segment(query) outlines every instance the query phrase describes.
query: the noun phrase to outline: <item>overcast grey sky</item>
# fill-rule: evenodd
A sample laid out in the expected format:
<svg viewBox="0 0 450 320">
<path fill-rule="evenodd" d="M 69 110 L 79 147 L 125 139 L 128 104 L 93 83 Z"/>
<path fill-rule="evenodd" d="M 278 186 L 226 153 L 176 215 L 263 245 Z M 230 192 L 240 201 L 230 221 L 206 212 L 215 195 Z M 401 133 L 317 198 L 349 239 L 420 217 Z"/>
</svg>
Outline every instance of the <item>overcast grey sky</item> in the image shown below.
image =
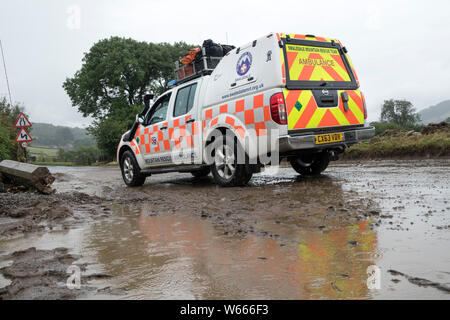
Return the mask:
<svg viewBox="0 0 450 320">
<path fill-rule="evenodd" d="M 149 42 L 168 42 L 183 41 L 200 45 L 204 39 L 210 38 L 224 44 L 228 35 L 228 43 L 238 46 L 273 31 L 289 33 L 311 34 L 339 39 L 348 49 L 367 100 L 370 120 L 377 120 L 383 99 L 404 98 L 412 101 L 419 110 L 450 98 L 450 40 L 450 1 L 413 1 L 401 0 L 379 1 L 300 1 L 243 1 L 225 0 L 221 1 L 125 0 L 68 1 L 64 0 L 13 0 L 2 1 L 0 9 L 0 38 L 3 42 L 13 100 L 23 103 L 32 121 L 74 126 L 86 126 L 91 121 L 78 114 L 62 88 L 62 82 L 80 68 L 83 55 L 98 40 L 112 36 L 121 36 Z M 3 68 L 0 67 L 0 95 L 6 96 L 7 92 Z M 80 13 L 79 29 L 76 17 L 78 9 Z"/>
</svg>

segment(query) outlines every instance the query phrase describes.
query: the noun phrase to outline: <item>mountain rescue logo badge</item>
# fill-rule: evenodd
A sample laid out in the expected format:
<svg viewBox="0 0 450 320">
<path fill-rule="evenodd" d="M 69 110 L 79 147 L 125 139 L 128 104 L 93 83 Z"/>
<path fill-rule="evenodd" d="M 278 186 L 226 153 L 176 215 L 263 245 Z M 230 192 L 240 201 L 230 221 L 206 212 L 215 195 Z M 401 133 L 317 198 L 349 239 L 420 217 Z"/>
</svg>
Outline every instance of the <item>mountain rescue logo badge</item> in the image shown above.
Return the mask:
<svg viewBox="0 0 450 320">
<path fill-rule="evenodd" d="M 244 52 L 239 58 L 237 62 L 236 69 L 237 73 L 239 76 L 243 76 L 246 74 L 247 74 L 251 67 L 252 61 L 252 56 L 250 52 Z"/>
</svg>

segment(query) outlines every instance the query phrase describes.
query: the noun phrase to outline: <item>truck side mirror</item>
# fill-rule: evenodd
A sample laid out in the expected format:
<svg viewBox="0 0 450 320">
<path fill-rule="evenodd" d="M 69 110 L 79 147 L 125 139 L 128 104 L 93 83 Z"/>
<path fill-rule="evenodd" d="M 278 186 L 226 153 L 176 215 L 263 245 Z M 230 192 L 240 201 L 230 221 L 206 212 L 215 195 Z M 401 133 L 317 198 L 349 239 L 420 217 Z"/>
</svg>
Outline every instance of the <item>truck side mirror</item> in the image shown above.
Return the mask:
<svg viewBox="0 0 450 320">
<path fill-rule="evenodd" d="M 136 119 L 135 121 L 140 124 L 143 124 L 144 122 L 144 117 L 143 117 L 139 114 L 136 115 Z"/>
<path fill-rule="evenodd" d="M 154 98 L 154 94 L 145 94 L 143 98 L 144 102 L 144 104 L 147 108 L 149 106 L 150 100 L 152 100 Z"/>
</svg>

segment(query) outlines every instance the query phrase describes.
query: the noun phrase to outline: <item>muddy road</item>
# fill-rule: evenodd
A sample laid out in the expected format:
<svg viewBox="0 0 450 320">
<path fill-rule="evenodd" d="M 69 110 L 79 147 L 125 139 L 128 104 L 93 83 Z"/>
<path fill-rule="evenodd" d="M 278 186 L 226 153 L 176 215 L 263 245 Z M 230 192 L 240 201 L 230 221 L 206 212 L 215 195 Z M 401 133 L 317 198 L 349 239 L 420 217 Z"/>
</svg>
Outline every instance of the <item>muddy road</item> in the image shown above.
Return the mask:
<svg viewBox="0 0 450 320">
<path fill-rule="evenodd" d="M 336 162 L 319 178 L 301 178 L 290 168 L 271 168 L 255 176 L 248 187 L 223 189 L 215 185 L 211 178 L 196 179 L 189 174 L 168 174 L 151 176 L 142 188 L 126 188 L 116 167 L 49 167 L 57 179 L 53 186 L 57 189 L 56 195 L 46 196 L 26 193 L 0 194 L 0 299 L 46 298 L 81 299 L 398 299 L 450 299 L 450 160 Z M 81 288 L 69 290 L 66 285 L 71 265 L 80 269 Z M 376 266 L 380 272 L 376 274 L 375 288 L 368 289 L 368 266 Z"/>
</svg>

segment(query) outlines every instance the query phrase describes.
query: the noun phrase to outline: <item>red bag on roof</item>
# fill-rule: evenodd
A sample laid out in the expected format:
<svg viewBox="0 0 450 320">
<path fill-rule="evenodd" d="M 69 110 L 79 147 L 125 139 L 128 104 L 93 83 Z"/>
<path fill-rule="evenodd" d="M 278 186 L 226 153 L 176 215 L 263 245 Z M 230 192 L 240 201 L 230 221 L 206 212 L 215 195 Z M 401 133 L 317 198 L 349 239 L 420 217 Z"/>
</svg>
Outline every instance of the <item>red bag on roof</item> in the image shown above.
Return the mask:
<svg viewBox="0 0 450 320">
<path fill-rule="evenodd" d="M 197 48 L 192 49 L 188 51 L 188 55 L 182 58 L 181 62 L 185 65 L 192 63 L 195 59 L 196 56 L 199 51 L 200 53 L 200 48 L 197 47 Z"/>
<path fill-rule="evenodd" d="M 179 69 L 178 72 L 178 78 L 181 79 L 182 79 L 191 75 L 193 75 L 194 72 L 193 65 L 185 65 L 185 66 Z"/>
</svg>

